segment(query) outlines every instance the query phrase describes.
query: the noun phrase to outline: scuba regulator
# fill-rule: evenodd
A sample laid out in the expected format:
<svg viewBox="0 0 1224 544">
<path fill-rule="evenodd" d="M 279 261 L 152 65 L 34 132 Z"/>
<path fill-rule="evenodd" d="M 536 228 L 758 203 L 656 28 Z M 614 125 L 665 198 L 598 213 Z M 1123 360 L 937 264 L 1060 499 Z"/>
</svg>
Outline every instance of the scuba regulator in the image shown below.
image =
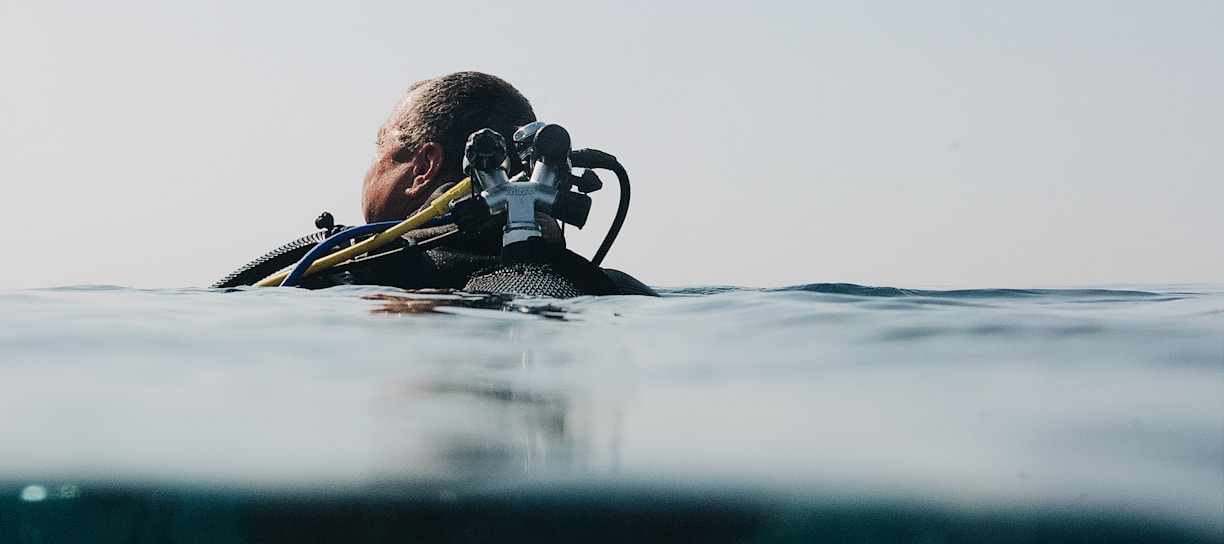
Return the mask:
<svg viewBox="0 0 1224 544">
<path fill-rule="evenodd" d="M 482 190 L 476 195 L 452 203 L 452 211 L 461 227 L 486 214 L 504 216 L 501 259 L 503 265 L 544 263 L 545 257 L 544 237 L 538 212 L 564 223 L 581 228 L 586 224 L 592 202 L 588 194 L 602 188 L 602 183 L 589 169 L 580 177 L 572 174 L 571 140 L 567 131 L 559 125 L 536 122 L 519 129 L 514 136 L 516 156 L 509 155 L 504 137 L 492 129 L 483 129 L 472 134 L 467 141 L 463 164 L 464 170 Z M 509 179 L 510 160 L 521 160 L 522 172 Z"/>
</svg>

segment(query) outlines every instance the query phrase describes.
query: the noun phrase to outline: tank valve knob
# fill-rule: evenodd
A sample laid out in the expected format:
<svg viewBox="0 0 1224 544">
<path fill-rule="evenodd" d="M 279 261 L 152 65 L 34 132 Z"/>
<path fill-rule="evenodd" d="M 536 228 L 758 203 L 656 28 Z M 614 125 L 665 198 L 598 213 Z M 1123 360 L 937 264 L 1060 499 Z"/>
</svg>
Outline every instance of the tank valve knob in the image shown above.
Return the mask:
<svg viewBox="0 0 1224 544">
<path fill-rule="evenodd" d="M 334 217 L 330 212 L 324 211 L 315 219 L 314 224 L 316 228 L 329 231 L 333 229 L 335 225 Z"/>
<path fill-rule="evenodd" d="M 507 155 L 506 143 L 504 137 L 494 130 L 486 128 L 471 134 L 466 145 L 464 161 L 465 171 L 470 167 L 481 172 L 487 172 L 498 168 L 505 162 Z"/>
<path fill-rule="evenodd" d="M 538 130 L 534 137 L 534 158 L 552 166 L 564 168 L 568 170 L 570 163 L 571 140 L 568 131 L 559 125 L 546 125 Z"/>
</svg>

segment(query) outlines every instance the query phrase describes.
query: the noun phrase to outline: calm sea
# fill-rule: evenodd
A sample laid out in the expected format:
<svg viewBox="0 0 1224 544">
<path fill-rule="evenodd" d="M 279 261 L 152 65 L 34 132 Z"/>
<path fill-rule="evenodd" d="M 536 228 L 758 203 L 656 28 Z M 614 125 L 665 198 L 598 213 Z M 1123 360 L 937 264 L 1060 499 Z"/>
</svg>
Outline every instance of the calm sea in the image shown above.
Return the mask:
<svg viewBox="0 0 1224 544">
<path fill-rule="evenodd" d="M 1224 541 L 1224 286 L 1141 286 L 1040 290 L 913 290 L 815 283 L 777 290 L 718 287 L 664 289 L 664 296 L 518 300 L 376 288 L 205 290 L 144 290 L 98 286 L 0 291 L 0 542 L 1137 542 Z"/>
</svg>

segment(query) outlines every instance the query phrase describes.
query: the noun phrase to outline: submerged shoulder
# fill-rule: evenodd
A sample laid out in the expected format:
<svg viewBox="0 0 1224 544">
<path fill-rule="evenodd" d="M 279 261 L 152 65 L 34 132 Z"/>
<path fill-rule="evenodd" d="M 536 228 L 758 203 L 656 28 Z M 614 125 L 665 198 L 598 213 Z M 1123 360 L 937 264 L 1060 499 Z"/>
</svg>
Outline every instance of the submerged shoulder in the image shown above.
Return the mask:
<svg viewBox="0 0 1224 544">
<path fill-rule="evenodd" d="M 604 268 L 603 272 L 615 283 L 622 294 L 628 295 L 660 296 L 657 292 L 639 280 L 632 276 L 619 270 Z"/>
</svg>

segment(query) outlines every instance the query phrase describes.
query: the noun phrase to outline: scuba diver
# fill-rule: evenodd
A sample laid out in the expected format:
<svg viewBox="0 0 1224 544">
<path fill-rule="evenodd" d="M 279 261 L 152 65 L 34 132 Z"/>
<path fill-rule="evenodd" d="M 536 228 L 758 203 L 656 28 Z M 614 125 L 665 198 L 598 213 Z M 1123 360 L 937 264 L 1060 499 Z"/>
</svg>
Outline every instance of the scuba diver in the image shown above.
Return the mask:
<svg viewBox="0 0 1224 544">
<path fill-rule="evenodd" d="M 213 284 L 214 288 L 279 285 L 318 288 L 344 284 L 380 285 L 411 289 L 444 289 L 563 298 L 582 295 L 657 294 L 652 289 L 624 272 L 599 267 L 625 219 L 629 197 L 628 176 L 613 156 L 594 149 L 572 149 L 568 132 L 560 126 L 537 122 L 530 103 L 517 89 L 498 77 L 478 72 L 458 72 L 413 84 L 378 131 L 377 150 L 363 183 L 362 204 L 366 225 L 351 228 L 336 224 L 326 211 L 314 223 L 321 231 L 293 241 L 263 256 Z M 593 169 L 613 170 L 620 183 L 620 202 L 616 217 L 596 255 L 589 260 L 566 249 L 562 222 L 583 228 L 592 203 L 588 194 L 603 187 Z"/>
</svg>

